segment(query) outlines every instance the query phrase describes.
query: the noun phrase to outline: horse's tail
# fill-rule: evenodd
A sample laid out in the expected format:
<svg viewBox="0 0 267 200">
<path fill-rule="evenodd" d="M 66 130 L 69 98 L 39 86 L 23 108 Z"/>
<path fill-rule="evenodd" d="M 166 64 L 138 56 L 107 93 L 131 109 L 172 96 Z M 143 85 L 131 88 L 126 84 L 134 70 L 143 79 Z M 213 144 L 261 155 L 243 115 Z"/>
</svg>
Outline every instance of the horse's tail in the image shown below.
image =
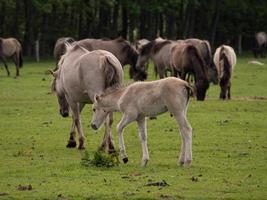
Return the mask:
<svg viewBox="0 0 267 200">
<path fill-rule="evenodd" d="M 187 104 L 188 102 L 190 97 L 195 97 L 196 93 L 196 88 L 188 83 L 186 83 L 185 88 L 187 92 Z"/>
<path fill-rule="evenodd" d="M 19 67 L 22 68 L 23 66 L 23 62 L 22 51 L 20 51 L 19 54 Z"/>
<path fill-rule="evenodd" d="M 104 58 L 102 58 L 102 62 L 101 64 L 103 65 L 105 82 L 105 88 L 112 87 L 120 86 L 122 85 L 123 77 L 123 69 L 120 63 L 117 59 L 116 57 L 113 57 L 109 55 L 108 56 L 104 56 Z"/>
<path fill-rule="evenodd" d="M 227 54 L 227 49 L 223 46 L 222 45 L 219 56 L 220 63 L 222 59 L 223 61 L 223 65 L 221 71 L 221 77 L 219 78 L 228 77 L 228 79 L 231 75 L 231 66 L 229 62 L 229 60 Z"/>
</svg>

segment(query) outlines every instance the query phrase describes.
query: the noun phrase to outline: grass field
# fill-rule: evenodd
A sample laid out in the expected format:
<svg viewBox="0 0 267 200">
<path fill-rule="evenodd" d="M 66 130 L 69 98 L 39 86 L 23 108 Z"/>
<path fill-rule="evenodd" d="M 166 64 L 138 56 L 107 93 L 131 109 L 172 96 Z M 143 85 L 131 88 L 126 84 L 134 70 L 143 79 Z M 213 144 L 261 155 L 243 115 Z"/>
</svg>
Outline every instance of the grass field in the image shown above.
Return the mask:
<svg viewBox="0 0 267 200">
<path fill-rule="evenodd" d="M 219 87 L 213 85 L 209 88 L 206 101 L 201 102 L 191 99 L 188 114 L 188 118 L 193 128 L 193 162 L 191 167 L 185 168 L 177 166 L 177 156 L 179 155 L 181 138 L 174 120 L 168 113 L 160 116 L 155 120 L 148 120 L 148 143 L 150 155 L 150 160 L 146 168 L 140 167 L 141 155 L 141 145 L 138 137 L 136 124 L 132 124 L 125 129 L 125 142 L 130 162 L 111 168 L 85 167 L 81 165 L 81 158 L 84 153 L 76 149 L 69 149 L 65 148 L 68 139 L 71 122 L 70 118 L 64 119 L 59 115 L 56 97 L 50 93 L 51 76 L 45 75 L 46 70 L 54 65 L 54 61 L 45 61 L 38 63 L 27 61 L 21 71 L 21 77 L 14 79 L 14 66 L 10 67 L 12 76 L 7 77 L 2 64 L 0 70 L 0 199 L 53 199 L 68 200 L 85 199 L 89 200 L 112 199 L 156 199 L 160 200 L 187 199 L 267 199 L 267 59 L 261 60 L 266 66 L 247 65 L 247 62 L 253 58 L 239 58 L 234 74 L 232 84 L 232 101 L 219 101 Z M 96 134 L 89 126 L 91 119 L 91 106 L 87 106 L 84 110 L 82 116 L 83 126 L 86 136 L 86 149 L 91 153 L 97 149 L 103 137 L 103 128 Z M 168 186 L 144 186 L 150 182 L 156 182 L 165 180 Z M 113 126 L 114 141 L 118 147 L 117 135 Z M 154 79 L 151 65 L 148 79 Z M 114 124 L 116 125 L 121 115 L 117 112 Z M 128 81 L 128 67 L 124 75 Z"/>
</svg>

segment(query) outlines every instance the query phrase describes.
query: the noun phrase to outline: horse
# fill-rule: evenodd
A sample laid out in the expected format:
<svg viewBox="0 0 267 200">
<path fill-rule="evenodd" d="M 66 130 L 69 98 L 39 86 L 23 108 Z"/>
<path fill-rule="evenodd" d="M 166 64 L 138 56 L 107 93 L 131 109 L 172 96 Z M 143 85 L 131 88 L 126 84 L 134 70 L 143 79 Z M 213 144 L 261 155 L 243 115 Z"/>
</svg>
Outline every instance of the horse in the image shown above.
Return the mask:
<svg viewBox="0 0 267 200">
<path fill-rule="evenodd" d="M 56 60 L 56 66 L 57 65 L 59 61 L 62 55 L 64 55 L 66 51 L 66 47 L 65 43 L 69 43 L 70 44 L 76 41 L 71 37 L 60 37 L 62 38 L 58 38 L 55 44 L 53 52 L 54 57 Z M 57 66 L 56 67 L 55 71 L 57 68 Z"/>
<path fill-rule="evenodd" d="M 231 77 L 233 73 L 234 66 L 236 65 L 236 55 L 234 49 L 231 47 L 226 45 L 222 45 L 216 49 L 214 56 L 214 61 L 216 68 L 218 72 L 218 76 L 219 82 L 221 88 L 220 97 L 222 99 L 226 99 L 226 95 L 227 96 L 229 100 L 231 97 L 230 88 L 231 90 Z"/>
<path fill-rule="evenodd" d="M 158 74 L 160 78 L 161 79 L 167 76 L 167 71 L 171 71 L 170 59 L 171 51 L 172 47 L 176 44 L 176 41 L 167 40 L 161 39 L 158 39 L 151 41 L 142 47 L 139 54 L 137 61 L 137 67 L 140 68 L 144 67 L 144 64 L 151 58 L 154 64 L 154 71 L 157 77 Z"/>
<path fill-rule="evenodd" d="M 141 81 L 145 81 L 147 77 L 147 73 L 143 70 L 139 68 L 136 67 L 136 62 L 138 57 L 138 53 L 131 45 L 128 41 L 121 38 L 118 38 L 113 40 L 105 39 L 85 39 L 78 41 L 78 44 L 82 46 L 83 47 L 88 48 L 88 46 L 94 50 L 100 49 L 108 51 L 115 55 L 120 62 L 122 66 L 129 64 L 130 66 L 129 72 L 130 78 L 134 79 L 136 81 L 140 80 Z"/>
<path fill-rule="evenodd" d="M 137 52 L 140 53 L 141 48 L 145 45 L 149 43 L 150 41 L 146 39 L 139 39 L 141 40 L 136 40 L 133 45 Z"/>
<path fill-rule="evenodd" d="M 124 143 L 123 134 L 123 129 L 131 122 L 136 121 L 138 125 L 139 136 L 141 141 L 143 154 L 142 162 L 142 166 L 146 166 L 149 159 L 149 155 L 147 145 L 147 138 L 146 117 L 154 117 L 167 111 L 169 111 L 179 125 L 182 138 L 181 151 L 178 163 L 183 166 L 190 165 L 192 161 L 192 129 L 186 117 L 187 109 L 189 100 L 189 96 L 192 96 L 193 90 L 186 81 L 173 77 L 169 77 L 167 78 L 149 82 L 136 82 L 126 87 L 118 88 L 111 90 L 107 90 L 101 95 L 96 95 L 94 103 L 92 107 L 93 109 L 93 115 L 91 123 L 91 127 L 96 130 L 100 127 L 109 112 L 119 111 L 123 114 L 122 118 L 117 126 L 117 130 L 119 138 L 120 153 L 124 163 L 129 162 Z"/>
<path fill-rule="evenodd" d="M 180 77 L 185 80 L 187 72 L 193 74 L 195 81 L 196 92 L 197 100 L 201 100 L 202 102 L 205 98 L 206 94 L 206 92 L 209 86 L 209 82 L 207 68 L 205 64 L 205 62 L 197 48 L 193 45 L 182 42 L 181 43 L 177 43 L 172 49 L 171 56 L 171 64 L 173 72 L 174 75 L 177 76 L 179 72 Z"/>
<path fill-rule="evenodd" d="M 67 117 L 69 114 L 69 107 L 72 112 L 72 124 L 70 132 L 70 136 L 68 141 L 67 148 L 76 148 L 75 133 L 75 128 L 76 126 L 79 136 L 79 144 L 78 149 L 84 149 L 84 142 L 85 138 L 83 132 L 80 119 L 80 114 L 86 104 L 92 104 L 94 100 L 94 95 L 103 92 L 106 88 L 118 86 L 122 84 L 123 76 L 123 70 L 121 64 L 115 56 L 109 52 L 104 50 L 99 50 L 89 51 L 74 42 L 72 45 L 68 45 L 66 52 L 61 58 L 59 62 L 59 67 L 57 71 L 50 71 L 54 78 L 51 87 L 53 92 L 56 94 L 60 109 L 60 113 L 63 117 Z M 105 134 L 100 149 L 107 149 L 109 153 L 115 151 L 111 133 L 111 127 L 113 119 L 112 113 L 109 113 L 106 119 L 105 128 Z"/>
<path fill-rule="evenodd" d="M 208 72 L 210 80 L 209 81 L 216 85 L 217 83 L 218 85 L 217 72 L 216 68 L 213 62 L 213 58 L 211 50 L 211 47 L 209 41 L 205 40 L 201 40 L 196 38 L 191 38 L 189 39 L 183 40 L 185 43 L 190 44 L 196 47 L 200 53 L 205 62 L 206 65 L 208 69 Z"/>
<path fill-rule="evenodd" d="M 266 55 L 267 39 L 267 34 L 264 32 L 259 32 L 255 34 L 255 37 L 256 45 L 253 50 L 253 52 L 256 59 L 259 55 L 262 57 L 262 58 L 266 56 L 265 53 Z"/>
<path fill-rule="evenodd" d="M 0 38 L 0 58 L 3 62 L 5 66 L 6 72 L 7 70 L 7 75 L 10 76 L 10 72 L 8 68 L 6 61 L 7 58 L 12 58 L 12 59 L 16 66 L 16 77 L 19 76 L 19 69 L 23 66 L 22 49 L 21 45 L 17 39 L 13 38 Z"/>
</svg>

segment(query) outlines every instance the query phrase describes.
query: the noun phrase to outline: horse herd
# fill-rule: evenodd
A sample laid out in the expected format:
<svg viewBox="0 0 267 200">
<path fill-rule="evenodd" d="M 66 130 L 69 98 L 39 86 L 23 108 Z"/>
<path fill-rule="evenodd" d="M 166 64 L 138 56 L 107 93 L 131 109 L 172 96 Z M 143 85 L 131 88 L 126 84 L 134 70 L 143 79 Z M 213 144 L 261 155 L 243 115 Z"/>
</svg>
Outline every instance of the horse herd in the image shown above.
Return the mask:
<svg viewBox="0 0 267 200">
<path fill-rule="evenodd" d="M 210 83 L 221 85 L 220 99 L 230 99 L 231 78 L 236 61 L 236 56 L 232 47 L 223 44 L 217 48 L 213 58 L 209 41 L 199 39 L 169 40 L 160 38 L 150 41 L 144 39 L 137 41 L 133 46 L 129 41 L 119 38 L 113 40 L 105 39 L 84 39 L 76 42 L 73 38 L 59 38 L 56 43 L 54 49 L 54 55 L 57 61 L 55 69 L 50 71 L 54 78 L 51 88 L 57 97 L 61 115 L 67 118 L 70 109 L 72 114 L 72 121 L 67 148 L 76 148 L 75 130 L 77 130 L 79 137 L 78 149 L 85 149 L 85 138 L 81 123 L 80 114 L 86 104 L 93 104 L 93 114 L 91 125 L 92 129 L 98 129 L 104 121 L 105 131 L 100 149 L 105 150 L 111 153 L 115 151 L 111 130 L 113 119 L 113 112 L 118 111 L 123 114 L 122 118 L 117 127 L 119 138 L 120 153 L 124 162 L 128 162 L 123 136 L 123 130 L 130 122 L 137 121 L 138 129 L 143 152 L 142 165 L 146 165 L 149 159 L 147 140 L 146 117 L 155 117 L 159 114 L 169 111 L 179 125 L 182 138 L 181 151 L 178 163 L 182 165 L 189 165 L 192 161 L 192 129 L 186 117 L 189 98 L 196 93 L 197 100 L 204 100 Z M 5 39 L 0 38 L 0 54 L 3 61 L 7 57 L 12 56 L 17 66 L 17 77 L 19 74 L 19 69 L 22 65 L 21 46 L 15 38 Z M 149 58 L 153 61 L 155 74 L 159 75 L 160 81 L 142 82 L 147 79 L 147 71 Z M 129 72 L 130 78 L 138 82 L 123 87 L 123 66 L 130 64 Z M 190 80 L 194 81 L 194 87 L 189 84 Z M 10 74 L 5 63 L 8 75 Z M 167 77 L 169 72 L 172 77 Z"/>
</svg>

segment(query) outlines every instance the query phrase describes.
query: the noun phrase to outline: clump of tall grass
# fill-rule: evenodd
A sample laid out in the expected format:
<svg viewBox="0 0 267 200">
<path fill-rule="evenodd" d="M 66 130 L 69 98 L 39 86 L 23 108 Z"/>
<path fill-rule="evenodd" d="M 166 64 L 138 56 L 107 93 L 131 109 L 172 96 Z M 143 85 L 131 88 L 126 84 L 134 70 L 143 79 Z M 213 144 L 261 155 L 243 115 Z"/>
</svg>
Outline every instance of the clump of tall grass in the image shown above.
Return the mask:
<svg viewBox="0 0 267 200">
<path fill-rule="evenodd" d="M 86 167 L 103 167 L 108 168 L 112 167 L 117 166 L 119 165 L 118 154 L 116 153 L 109 154 L 103 151 L 97 151 L 92 153 L 88 153 L 90 152 L 86 150 L 82 158 L 81 164 Z"/>
</svg>

